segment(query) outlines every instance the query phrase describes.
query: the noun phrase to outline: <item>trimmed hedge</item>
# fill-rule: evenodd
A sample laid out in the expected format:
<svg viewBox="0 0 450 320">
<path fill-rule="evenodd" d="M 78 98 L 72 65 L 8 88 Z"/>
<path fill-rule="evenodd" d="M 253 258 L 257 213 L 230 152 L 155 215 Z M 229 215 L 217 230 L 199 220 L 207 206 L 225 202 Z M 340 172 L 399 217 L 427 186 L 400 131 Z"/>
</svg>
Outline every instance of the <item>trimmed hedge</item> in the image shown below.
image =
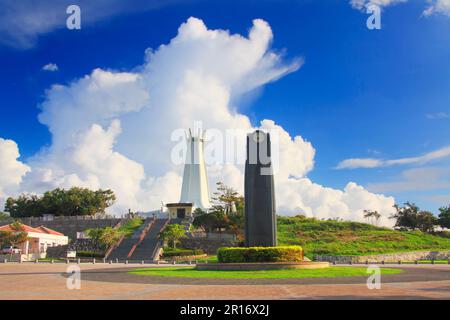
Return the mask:
<svg viewBox="0 0 450 320">
<path fill-rule="evenodd" d="M 218 262 L 223 263 L 234 263 L 257 262 L 299 262 L 303 260 L 303 249 L 299 246 L 280 246 L 278 247 L 226 247 L 218 249 Z"/>
<path fill-rule="evenodd" d="M 77 251 L 76 256 L 80 258 L 103 258 L 104 256 L 104 254 L 99 252 L 89 251 Z"/>
</svg>

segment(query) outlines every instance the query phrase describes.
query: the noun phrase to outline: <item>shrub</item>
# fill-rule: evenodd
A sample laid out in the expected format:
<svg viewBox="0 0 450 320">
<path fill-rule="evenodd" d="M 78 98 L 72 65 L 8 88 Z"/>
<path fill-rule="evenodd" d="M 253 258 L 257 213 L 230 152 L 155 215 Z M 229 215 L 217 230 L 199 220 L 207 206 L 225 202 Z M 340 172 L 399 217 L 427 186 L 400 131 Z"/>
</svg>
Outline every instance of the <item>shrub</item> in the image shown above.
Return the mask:
<svg viewBox="0 0 450 320">
<path fill-rule="evenodd" d="M 177 249 L 176 248 L 177 243 L 179 243 L 181 238 L 185 238 L 186 236 L 186 231 L 182 225 L 176 224 L 171 224 L 164 228 L 164 230 L 160 233 L 160 237 L 171 245 L 173 249 Z"/>
<path fill-rule="evenodd" d="M 82 258 L 103 258 L 104 256 L 104 254 L 98 252 L 90 251 L 77 251 L 77 257 Z"/>
<path fill-rule="evenodd" d="M 248 247 L 220 248 L 218 251 L 218 261 L 222 263 L 231 263 L 254 262 L 299 262 L 303 260 L 303 249 L 299 246 L 282 246 L 278 247 Z"/>
</svg>

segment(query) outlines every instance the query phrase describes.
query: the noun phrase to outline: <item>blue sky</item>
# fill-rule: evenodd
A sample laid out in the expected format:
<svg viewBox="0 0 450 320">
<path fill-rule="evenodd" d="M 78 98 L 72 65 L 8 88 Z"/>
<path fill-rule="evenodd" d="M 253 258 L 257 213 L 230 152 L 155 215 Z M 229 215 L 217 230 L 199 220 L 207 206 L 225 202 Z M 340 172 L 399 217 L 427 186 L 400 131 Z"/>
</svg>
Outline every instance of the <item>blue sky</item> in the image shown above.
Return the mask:
<svg viewBox="0 0 450 320">
<path fill-rule="evenodd" d="M 39 105 L 45 99 L 45 91 L 54 83 L 66 84 L 89 73 L 95 68 L 127 72 L 143 63 L 145 48 L 156 48 L 176 36 L 178 27 L 191 16 L 199 18 L 211 29 L 227 29 L 232 33 L 247 34 L 252 19 L 261 18 L 270 23 L 274 36 L 272 47 L 277 51 L 283 51 L 286 60 L 302 57 L 305 62 L 301 69 L 250 94 L 239 102 L 240 112 L 248 115 L 254 124 L 266 118 L 273 119 L 293 136 L 298 135 L 311 142 L 316 150 L 315 167 L 307 176 L 318 183 L 334 188 L 342 188 L 351 180 L 373 191 L 394 196 L 399 203 L 410 200 L 435 213 L 437 208 L 450 202 L 450 156 L 442 155 L 418 158 L 427 154 L 450 146 L 450 18 L 444 14 L 421 15 L 427 5 L 425 1 L 414 1 L 382 8 L 382 30 L 370 30 L 366 28 L 367 13 L 355 9 L 346 1 L 197 1 L 171 2 L 154 7 L 131 2 L 113 1 L 114 5 L 102 14 L 91 10 L 82 11 L 82 30 L 72 31 L 65 29 L 64 1 L 57 2 L 62 9 L 55 14 L 62 20 L 35 34 L 28 34 L 26 40 L 15 40 L 7 25 L 0 25 L 0 120 L 0 137 L 13 140 L 19 145 L 22 161 L 26 161 L 43 147 L 52 144 L 49 129 L 38 121 Z M 371 168 L 336 168 L 341 161 L 352 158 L 368 158 L 388 161 L 407 158 L 417 158 L 401 164 L 381 164 Z M 55 63 L 59 70 L 52 72 L 41 70 L 48 63 Z M 0 16 L 6 7 L 6 2 L 0 2 Z M 33 7 L 24 7 L 21 12 L 33 11 Z"/>
</svg>

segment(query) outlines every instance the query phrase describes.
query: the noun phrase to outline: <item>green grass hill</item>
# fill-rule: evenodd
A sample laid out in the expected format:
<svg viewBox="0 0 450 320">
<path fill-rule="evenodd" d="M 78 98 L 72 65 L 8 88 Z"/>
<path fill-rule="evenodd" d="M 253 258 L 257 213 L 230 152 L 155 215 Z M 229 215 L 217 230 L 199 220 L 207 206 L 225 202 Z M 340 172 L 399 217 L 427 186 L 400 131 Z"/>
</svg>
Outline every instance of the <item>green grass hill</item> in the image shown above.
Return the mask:
<svg viewBox="0 0 450 320">
<path fill-rule="evenodd" d="M 356 255 L 354 256 L 400 252 L 428 250 L 450 250 L 450 238 L 441 236 L 433 235 L 416 231 L 396 231 L 391 229 L 373 226 L 369 224 L 353 222 L 329 221 L 323 221 L 312 218 L 306 218 L 302 216 L 295 217 L 278 217 L 278 235 L 279 245 L 300 245 L 304 248 L 306 256 L 311 258 L 315 255 Z"/>
</svg>

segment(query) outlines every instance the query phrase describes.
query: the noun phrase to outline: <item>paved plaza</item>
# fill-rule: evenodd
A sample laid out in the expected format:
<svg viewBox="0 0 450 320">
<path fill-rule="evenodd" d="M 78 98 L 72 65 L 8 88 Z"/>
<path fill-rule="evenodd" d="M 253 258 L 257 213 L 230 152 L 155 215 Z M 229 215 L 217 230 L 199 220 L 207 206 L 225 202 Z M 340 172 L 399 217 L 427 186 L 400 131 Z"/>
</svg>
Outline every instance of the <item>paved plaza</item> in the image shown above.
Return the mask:
<svg viewBox="0 0 450 320">
<path fill-rule="evenodd" d="M 223 299 L 229 300 L 256 299 L 413 299 L 450 299 L 450 265 L 400 266 L 405 272 L 398 275 L 382 276 L 382 288 L 378 290 L 368 290 L 365 277 L 326 279 L 257 279 L 242 280 L 163 278 L 131 275 L 127 274 L 128 269 L 143 267 L 139 265 L 109 264 L 81 264 L 81 289 L 67 290 L 67 265 L 62 263 L 56 264 L 43 263 L 35 264 L 25 264 L 8 263 L 0 265 L 0 299 L 145 299 Z"/>
</svg>

